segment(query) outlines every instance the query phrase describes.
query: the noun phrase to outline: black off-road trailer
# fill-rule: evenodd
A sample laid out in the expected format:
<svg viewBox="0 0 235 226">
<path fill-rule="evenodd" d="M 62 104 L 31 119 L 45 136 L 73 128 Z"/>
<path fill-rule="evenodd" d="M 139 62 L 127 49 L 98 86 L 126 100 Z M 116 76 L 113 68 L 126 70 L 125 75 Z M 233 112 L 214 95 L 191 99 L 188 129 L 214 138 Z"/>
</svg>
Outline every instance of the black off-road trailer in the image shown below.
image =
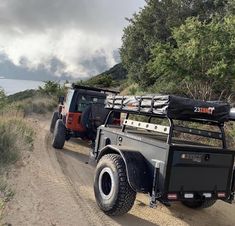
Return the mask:
<svg viewBox="0 0 235 226">
<path fill-rule="evenodd" d="M 159 201 L 167 205 L 172 201 L 180 201 L 187 206 L 193 208 L 205 208 L 211 206 L 219 199 L 231 204 L 234 198 L 235 182 L 234 158 L 235 152 L 227 149 L 224 127 L 224 123 L 229 120 L 230 107 L 227 103 L 215 102 L 208 102 L 173 96 L 150 95 L 146 96 L 113 96 L 107 97 L 106 106 L 110 111 L 105 124 L 99 127 L 97 134 L 95 148 L 90 152 L 91 159 L 97 163 L 94 184 L 95 195 L 98 206 L 108 215 L 121 215 L 129 211 L 133 206 L 137 192 L 150 194 L 150 205 L 155 206 Z M 109 119 L 114 112 L 126 113 L 122 126 L 114 126 L 109 124 Z M 213 146 L 207 143 L 202 144 L 196 141 L 199 136 L 200 139 L 216 140 L 219 145 Z M 194 125 L 204 125 L 202 130 Z M 168 126 L 164 124 L 164 120 L 169 122 Z M 181 139 L 183 134 L 187 135 L 185 139 Z M 163 124 L 158 124 L 160 120 L 163 119 Z M 214 128 L 209 131 L 208 126 Z M 184 125 L 187 121 L 188 126 Z"/>
</svg>

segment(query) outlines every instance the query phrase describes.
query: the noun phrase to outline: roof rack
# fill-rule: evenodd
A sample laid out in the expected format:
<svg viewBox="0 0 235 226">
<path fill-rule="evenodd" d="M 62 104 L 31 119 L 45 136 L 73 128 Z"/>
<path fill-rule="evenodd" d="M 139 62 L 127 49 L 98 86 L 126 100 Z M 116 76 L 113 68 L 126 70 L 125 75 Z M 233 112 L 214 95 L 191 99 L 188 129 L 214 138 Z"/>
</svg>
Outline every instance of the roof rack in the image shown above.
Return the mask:
<svg viewBox="0 0 235 226">
<path fill-rule="evenodd" d="M 170 126 L 166 126 L 152 123 L 149 123 L 138 121 L 126 119 L 123 121 L 123 125 L 126 126 L 142 129 L 146 130 L 160 133 L 169 135 L 170 131 L 171 131 Z M 220 140 L 224 139 L 223 138 L 222 132 L 218 132 L 210 131 L 199 129 L 191 128 L 180 126 L 178 126 L 174 125 L 173 128 L 174 130 L 179 132 L 191 134 L 201 136 L 215 139 Z"/>
<path fill-rule="evenodd" d="M 178 120 L 193 121 L 197 121 L 207 123 L 211 123 L 215 124 L 222 123 L 229 120 L 230 105 L 227 103 L 223 103 L 219 101 L 206 101 L 196 100 L 188 98 L 170 95 L 149 94 L 151 95 L 137 96 L 124 96 L 116 95 L 108 96 L 106 100 L 106 108 L 112 110 L 129 113 L 139 114 L 154 117 L 174 119 Z"/>
<path fill-rule="evenodd" d="M 119 91 L 111 90 L 103 88 L 90 87 L 88 86 L 77 85 L 73 83 L 71 87 L 73 89 L 82 89 L 94 91 L 100 92 L 109 93 L 119 94 Z"/>
</svg>

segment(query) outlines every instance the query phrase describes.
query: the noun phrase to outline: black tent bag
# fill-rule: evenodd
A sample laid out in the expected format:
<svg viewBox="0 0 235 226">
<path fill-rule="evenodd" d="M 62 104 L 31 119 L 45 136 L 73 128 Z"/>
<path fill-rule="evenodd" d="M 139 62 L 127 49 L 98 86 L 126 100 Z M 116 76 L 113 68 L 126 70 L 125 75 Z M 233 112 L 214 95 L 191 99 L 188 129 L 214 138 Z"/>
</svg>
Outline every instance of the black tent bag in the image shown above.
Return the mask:
<svg viewBox="0 0 235 226">
<path fill-rule="evenodd" d="M 220 122 L 224 122 L 229 120 L 230 104 L 217 101 L 204 101 L 187 98 L 171 95 L 146 95 L 144 96 L 108 96 L 106 102 L 106 108 L 111 109 L 117 109 L 121 110 L 137 112 L 148 113 L 158 116 L 168 117 L 172 119 L 187 120 L 196 119 L 203 120 L 207 120 Z"/>
<path fill-rule="evenodd" d="M 224 122 L 229 120 L 230 105 L 228 103 L 224 103 L 219 101 L 205 101 L 197 100 L 186 98 L 175 96 L 169 96 L 169 101 L 167 109 L 167 115 L 169 118 L 178 119 L 186 119 L 184 120 L 196 118 L 197 119 L 202 119 L 220 122 Z"/>
</svg>

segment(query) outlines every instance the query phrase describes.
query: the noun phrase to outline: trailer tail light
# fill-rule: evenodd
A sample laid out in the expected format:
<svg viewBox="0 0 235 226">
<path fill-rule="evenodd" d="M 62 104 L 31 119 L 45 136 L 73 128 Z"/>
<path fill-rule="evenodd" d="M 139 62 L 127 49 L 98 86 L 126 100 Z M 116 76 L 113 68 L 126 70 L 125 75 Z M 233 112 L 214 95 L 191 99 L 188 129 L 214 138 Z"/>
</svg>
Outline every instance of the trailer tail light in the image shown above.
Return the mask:
<svg viewBox="0 0 235 226">
<path fill-rule="evenodd" d="M 167 198 L 170 200 L 177 200 L 177 194 L 175 193 L 171 193 L 167 195 Z"/>
<path fill-rule="evenodd" d="M 68 116 L 67 121 L 68 119 L 68 124 L 71 124 L 73 121 L 73 114 L 69 113 Z"/>
<path fill-rule="evenodd" d="M 218 198 L 225 198 L 226 197 L 226 193 L 224 192 L 218 192 L 217 194 Z"/>
<path fill-rule="evenodd" d="M 189 198 L 194 198 L 194 194 L 192 193 L 185 193 L 184 196 L 184 198 L 191 199 Z"/>
</svg>

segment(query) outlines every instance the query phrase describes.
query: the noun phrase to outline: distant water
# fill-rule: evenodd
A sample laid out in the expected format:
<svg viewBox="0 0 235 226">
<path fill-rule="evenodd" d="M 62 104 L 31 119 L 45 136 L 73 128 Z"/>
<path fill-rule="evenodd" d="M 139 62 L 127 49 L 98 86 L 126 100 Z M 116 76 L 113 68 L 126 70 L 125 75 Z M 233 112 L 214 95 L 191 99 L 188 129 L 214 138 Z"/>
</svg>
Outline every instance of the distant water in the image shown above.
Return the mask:
<svg viewBox="0 0 235 226">
<path fill-rule="evenodd" d="M 6 95 L 10 95 L 19 92 L 29 89 L 38 89 L 39 86 L 43 86 L 44 82 L 38 81 L 24 80 L 6 79 L 0 78 L 0 88 L 4 89 Z"/>
</svg>

